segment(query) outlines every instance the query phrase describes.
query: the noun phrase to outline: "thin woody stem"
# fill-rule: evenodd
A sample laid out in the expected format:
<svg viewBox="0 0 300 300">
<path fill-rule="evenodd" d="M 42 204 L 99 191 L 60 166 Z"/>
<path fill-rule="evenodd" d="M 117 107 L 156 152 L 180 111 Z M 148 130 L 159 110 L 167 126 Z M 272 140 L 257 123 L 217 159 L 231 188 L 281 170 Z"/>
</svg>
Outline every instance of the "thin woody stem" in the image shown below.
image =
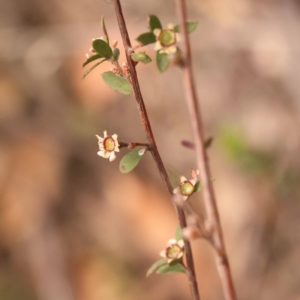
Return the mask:
<svg viewBox="0 0 300 300">
<path fill-rule="evenodd" d="M 129 142 L 131 143 L 129 143 L 119 142 L 119 144 L 120 148 L 124 148 L 133 149 L 137 147 L 146 147 L 148 151 L 150 149 L 150 145 L 147 143 Z"/>
<path fill-rule="evenodd" d="M 146 46 L 142 44 L 137 44 L 137 45 L 129 49 L 129 51 L 133 53 L 134 51 L 140 48 Z"/>
<path fill-rule="evenodd" d="M 170 195 L 178 217 L 181 228 L 186 227 L 186 221 L 185 217 L 184 212 L 181 207 L 178 207 L 173 200 L 172 196 L 173 194 L 173 188 L 170 182 L 165 168 L 156 145 L 154 137 L 148 117 L 146 109 L 141 92 L 136 72 L 134 63 L 129 55 L 132 53 L 132 48 L 128 33 L 121 6 L 119 0 L 112 0 L 123 42 L 126 54 L 127 61 L 129 68 L 130 75 L 132 82 L 132 86 L 138 110 L 142 123 L 150 148 L 151 153 L 159 171 L 163 181 L 168 189 Z M 185 245 L 187 268 L 187 275 L 192 295 L 193 300 L 200 300 L 196 278 L 195 274 L 193 258 L 192 253 L 191 246 L 189 241 L 185 241 Z"/>
<path fill-rule="evenodd" d="M 197 158 L 197 164 L 200 172 L 200 176 L 203 187 L 205 207 L 206 206 L 208 229 L 211 235 L 212 242 L 217 254 L 216 262 L 222 286 L 226 300 L 236 300 L 236 296 L 232 279 L 229 262 L 227 257 L 217 206 L 211 179 L 207 155 L 205 147 L 205 142 L 201 117 L 199 112 L 198 103 L 192 70 L 192 63 L 190 45 L 186 25 L 186 9 L 184 0 L 176 0 L 180 30 L 182 36 L 183 54 L 183 61 L 182 70 L 186 93 L 186 100 L 190 116 Z"/>
</svg>

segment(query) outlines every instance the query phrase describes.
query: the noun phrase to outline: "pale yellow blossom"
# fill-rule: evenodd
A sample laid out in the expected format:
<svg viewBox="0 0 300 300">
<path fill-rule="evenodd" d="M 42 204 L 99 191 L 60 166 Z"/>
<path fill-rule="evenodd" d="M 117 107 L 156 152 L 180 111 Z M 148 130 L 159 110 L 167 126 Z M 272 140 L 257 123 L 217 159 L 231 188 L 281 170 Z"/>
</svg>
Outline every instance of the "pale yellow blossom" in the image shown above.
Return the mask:
<svg viewBox="0 0 300 300">
<path fill-rule="evenodd" d="M 179 259 L 183 256 L 184 252 L 184 241 L 182 240 L 177 241 L 174 239 L 170 239 L 167 244 L 167 247 L 163 250 L 160 252 L 160 256 L 161 256 L 168 259 L 168 263 L 169 263 L 174 260 Z"/>
<path fill-rule="evenodd" d="M 112 136 L 108 136 L 106 131 L 104 131 L 104 136 L 103 138 L 97 135 L 96 136 L 98 139 L 98 143 L 100 151 L 97 152 L 98 155 L 104 158 L 108 158 L 110 160 L 108 161 L 113 161 L 116 157 L 115 152 L 119 152 L 119 143 L 117 139 L 118 138 L 117 134 L 113 134 Z"/>
<path fill-rule="evenodd" d="M 156 42 L 154 48 L 155 51 L 159 51 L 161 53 L 171 54 L 175 54 L 177 50 L 176 43 L 179 41 L 180 37 L 179 33 L 175 32 L 173 24 L 168 24 L 167 29 L 155 29 L 153 33 L 156 37 Z"/>
</svg>

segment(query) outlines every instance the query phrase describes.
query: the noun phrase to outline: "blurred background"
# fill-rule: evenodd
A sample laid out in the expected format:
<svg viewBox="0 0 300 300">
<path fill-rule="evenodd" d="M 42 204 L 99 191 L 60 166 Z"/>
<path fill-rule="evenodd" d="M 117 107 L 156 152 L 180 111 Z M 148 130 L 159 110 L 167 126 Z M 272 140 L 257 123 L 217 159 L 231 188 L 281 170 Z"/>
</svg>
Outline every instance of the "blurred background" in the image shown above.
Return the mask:
<svg viewBox="0 0 300 300">
<path fill-rule="evenodd" d="M 111 1 L 31 0 L 0 0 L 0 299 L 7 300 L 154 300 L 169 300 L 190 299 L 187 279 L 181 274 L 144 276 L 148 267 L 159 258 L 158 254 L 174 234 L 177 223 L 173 207 L 150 155 L 146 155 L 134 171 L 126 175 L 119 173 L 118 163 L 127 150 L 123 150 L 112 163 L 98 156 L 97 134 L 102 136 L 105 129 L 110 134 L 117 133 L 122 142 L 146 142 L 133 98 L 113 92 L 101 82 L 100 74 L 111 67 L 108 63 L 97 68 L 82 81 L 82 64 L 94 38 L 101 36 L 100 17 L 104 14 L 111 41 L 117 38 L 121 42 Z M 209 155 L 224 235 L 239 300 L 300 300 L 300 158 L 299 154 L 300 76 L 300 2 L 296 0 L 189 0 L 189 19 L 200 21 L 197 30 L 190 36 L 193 50 L 194 69 L 206 135 L 215 137 Z M 173 68 L 160 75 L 153 64 L 137 66 L 140 83 L 159 150 L 167 168 L 180 175 L 189 176 L 190 169 L 196 167 L 193 151 L 182 147 L 179 142 L 192 139 L 180 70 Z M 132 41 L 139 34 L 147 30 L 147 13 L 158 15 L 164 25 L 177 22 L 174 1 L 151 1 L 123 0 L 123 9 Z M 216 270 L 213 250 L 204 240 L 192 242 L 201 297 L 205 300 L 224 299 Z M 199 193 L 190 198 L 193 205 L 201 208 L 202 199 Z M 144 48 L 153 58 L 153 46 Z"/>
</svg>

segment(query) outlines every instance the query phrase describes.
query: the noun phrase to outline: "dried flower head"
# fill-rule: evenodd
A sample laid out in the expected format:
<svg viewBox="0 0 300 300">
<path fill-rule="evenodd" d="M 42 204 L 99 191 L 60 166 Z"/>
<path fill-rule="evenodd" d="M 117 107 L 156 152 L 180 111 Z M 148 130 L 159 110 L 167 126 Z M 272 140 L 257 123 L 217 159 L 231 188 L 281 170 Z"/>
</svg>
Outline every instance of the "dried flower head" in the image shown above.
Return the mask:
<svg viewBox="0 0 300 300">
<path fill-rule="evenodd" d="M 121 76 L 122 74 L 121 75 L 121 70 L 117 69 L 119 68 L 113 67 L 109 69 L 111 70 L 110 71 L 115 74 Z"/>
<path fill-rule="evenodd" d="M 122 69 L 125 75 L 129 75 L 129 67 L 127 63 L 125 62 L 123 62 L 122 65 Z"/>
<path fill-rule="evenodd" d="M 154 30 L 154 34 L 156 37 L 156 43 L 154 47 L 155 51 L 159 51 L 161 53 L 171 54 L 175 54 L 177 50 L 176 43 L 179 41 L 180 37 L 178 33 L 174 31 L 174 25 L 172 24 L 168 24 L 167 29 L 162 29 L 164 30 L 158 29 L 158 28 Z"/>
<path fill-rule="evenodd" d="M 104 131 L 104 136 L 103 138 L 97 135 L 96 136 L 98 139 L 98 143 L 100 151 L 97 152 L 98 155 L 104 158 L 108 158 L 110 160 L 108 161 L 113 161 L 116 157 L 115 152 L 119 152 L 119 143 L 117 139 L 117 134 L 111 135 L 113 136 L 108 136 L 106 131 Z"/>
<path fill-rule="evenodd" d="M 168 259 L 168 263 L 169 263 L 174 260 L 178 259 L 182 257 L 184 253 L 184 241 L 182 240 L 177 241 L 174 239 L 170 239 L 167 244 L 167 247 L 163 250 L 160 252 L 160 256 L 161 256 Z"/>
</svg>

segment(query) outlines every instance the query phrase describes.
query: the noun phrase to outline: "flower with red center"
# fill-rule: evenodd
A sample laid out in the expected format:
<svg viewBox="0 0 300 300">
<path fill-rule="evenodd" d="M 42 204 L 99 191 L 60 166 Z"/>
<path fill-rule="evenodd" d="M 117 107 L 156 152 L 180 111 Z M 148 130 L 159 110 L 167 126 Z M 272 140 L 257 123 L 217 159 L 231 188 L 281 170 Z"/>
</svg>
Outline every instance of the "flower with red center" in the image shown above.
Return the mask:
<svg viewBox="0 0 300 300">
<path fill-rule="evenodd" d="M 167 247 L 163 250 L 160 252 L 160 256 L 161 256 L 168 259 L 168 263 L 169 263 L 174 260 L 179 259 L 183 256 L 184 252 L 184 241 L 182 240 L 177 241 L 174 239 L 170 239 L 167 244 Z"/>
<path fill-rule="evenodd" d="M 174 31 L 174 26 L 171 24 L 167 25 L 168 29 L 163 29 L 163 30 L 156 28 L 153 33 L 156 37 L 156 43 L 154 47 L 155 51 L 159 51 L 161 53 L 171 54 L 175 54 L 177 50 L 176 44 L 179 40 L 179 35 L 178 33 Z"/>
<path fill-rule="evenodd" d="M 96 136 L 98 139 L 98 143 L 100 151 L 97 152 L 98 155 L 104 158 L 108 158 L 110 160 L 108 161 L 113 161 L 116 157 L 115 152 L 119 152 L 119 143 L 117 139 L 117 134 L 111 135 L 113 136 L 108 136 L 106 131 L 104 131 L 104 136 L 103 138 L 97 135 Z"/>
<path fill-rule="evenodd" d="M 173 191 L 174 194 L 178 194 L 182 196 L 182 198 L 184 201 L 188 199 L 188 197 L 192 195 L 194 193 L 196 182 L 197 184 L 197 175 L 199 172 L 197 171 L 196 173 L 193 169 L 191 172 L 192 179 L 190 180 L 188 180 L 183 176 L 180 177 L 180 185 L 176 188 Z"/>
</svg>

